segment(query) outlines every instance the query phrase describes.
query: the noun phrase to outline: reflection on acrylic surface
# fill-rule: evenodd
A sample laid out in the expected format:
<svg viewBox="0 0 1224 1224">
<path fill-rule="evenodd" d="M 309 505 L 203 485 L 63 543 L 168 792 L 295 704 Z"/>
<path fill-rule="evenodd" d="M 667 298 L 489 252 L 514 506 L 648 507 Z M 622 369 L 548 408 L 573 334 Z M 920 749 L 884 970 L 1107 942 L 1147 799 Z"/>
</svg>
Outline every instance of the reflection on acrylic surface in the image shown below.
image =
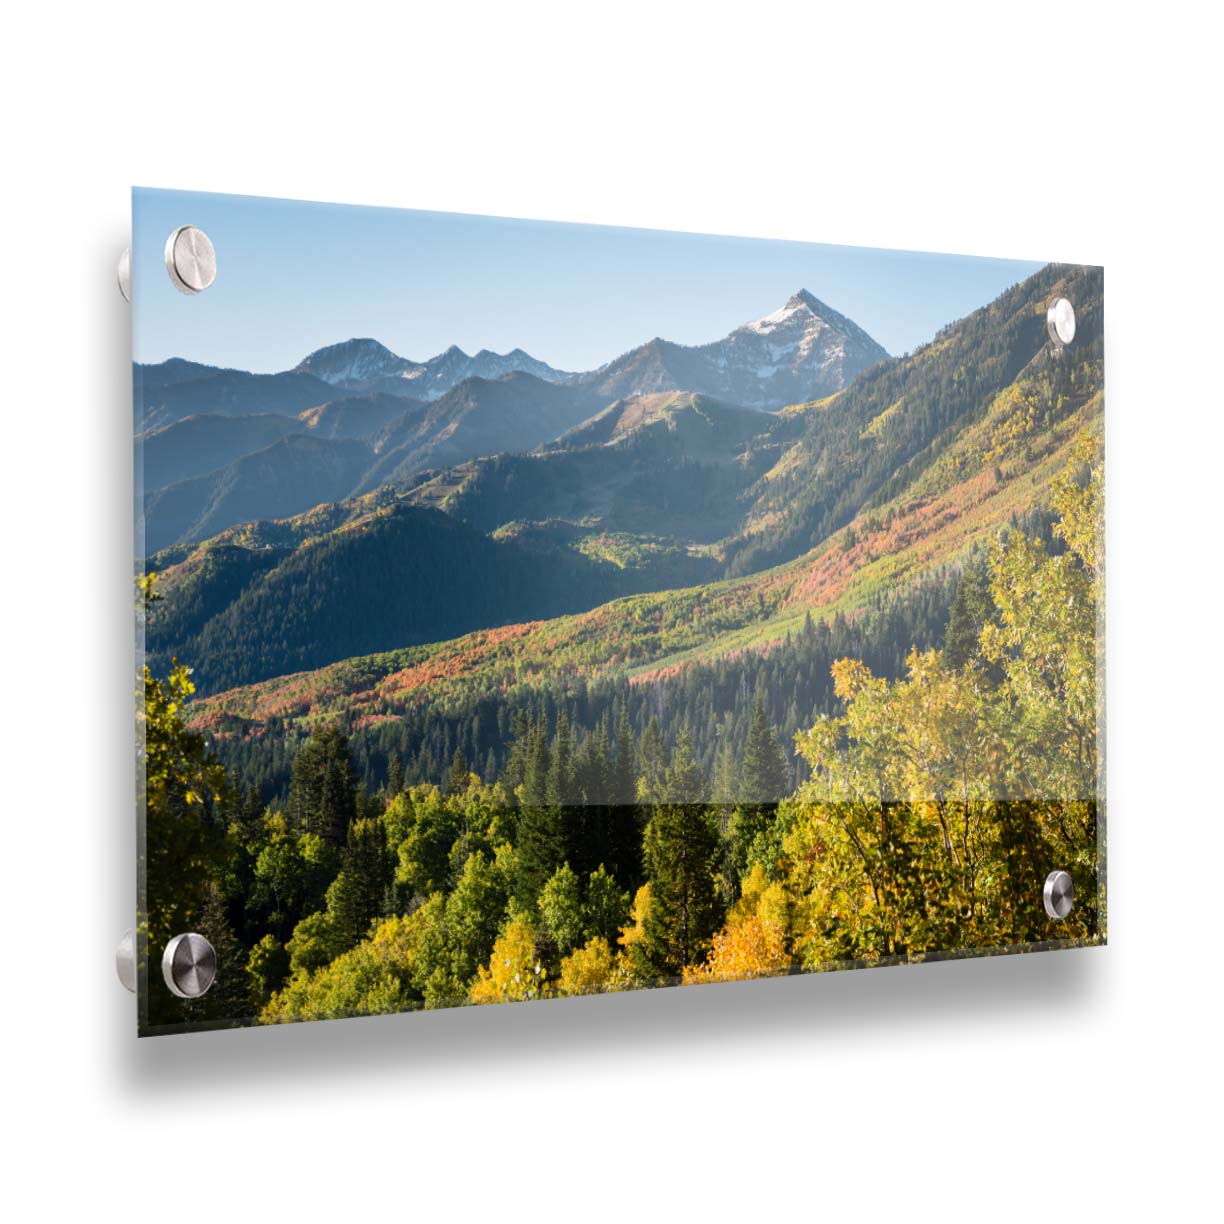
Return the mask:
<svg viewBox="0 0 1224 1224">
<path fill-rule="evenodd" d="M 567 995 L 1103 941 L 1103 278 L 1100 270 L 151 192 L 135 193 L 135 411 L 143 535 L 145 837 L 141 935 L 151 961 L 177 932 L 200 931 L 216 948 L 217 982 L 201 1000 L 176 999 L 154 973 L 141 975 L 141 1032 L 323 1018 Z M 185 299 L 147 270 L 183 216 L 211 235 L 221 271 L 208 293 Z M 316 280 L 287 293 L 277 271 L 308 230 L 324 237 Z M 1076 904 L 1061 923 L 1044 911 L 1042 884 L 1054 869 L 1071 874 Z M 1051 307 L 1063 298 L 1074 312 L 1053 335 Z"/>
</svg>

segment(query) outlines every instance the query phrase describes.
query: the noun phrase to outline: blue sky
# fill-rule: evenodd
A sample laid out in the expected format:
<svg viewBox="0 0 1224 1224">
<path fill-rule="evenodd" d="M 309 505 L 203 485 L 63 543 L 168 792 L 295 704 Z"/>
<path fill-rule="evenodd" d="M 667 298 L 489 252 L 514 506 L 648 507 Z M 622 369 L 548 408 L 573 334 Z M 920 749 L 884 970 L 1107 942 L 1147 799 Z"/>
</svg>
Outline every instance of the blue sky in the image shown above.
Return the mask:
<svg viewBox="0 0 1224 1224">
<path fill-rule="evenodd" d="M 1042 266 L 1030 261 L 993 259 L 278 200 L 137 188 L 133 194 L 134 358 L 152 363 L 172 356 L 262 372 L 288 369 L 314 349 L 356 336 L 373 336 L 402 356 L 421 361 L 456 343 L 468 352 L 521 348 L 563 370 L 590 369 L 657 335 L 686 345 L 716 340 L 741 323 L 771 312 L 802 287 L 854 320 L 893 354 L 904 353 Z M 217 250 L 218 278 L 207 292 L 190 298 L 173 290 L 161 261 L 165 238 L 180 224 L 194 224 L 207 231 Z"/>
</svg>

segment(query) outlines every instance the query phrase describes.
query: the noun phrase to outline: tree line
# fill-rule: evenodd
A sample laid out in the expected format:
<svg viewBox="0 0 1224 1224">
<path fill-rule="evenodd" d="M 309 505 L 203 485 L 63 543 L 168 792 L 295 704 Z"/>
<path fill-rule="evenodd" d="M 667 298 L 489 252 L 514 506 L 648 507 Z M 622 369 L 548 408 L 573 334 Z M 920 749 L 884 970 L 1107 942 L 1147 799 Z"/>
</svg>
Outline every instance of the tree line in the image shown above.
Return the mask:
<svg viewBox="0 0 1224 1224">
<path fill-rule="evenodd" d="M 459 710 L 440 710 L 429 704 L 369 727 L 339 720 L 348 735 L 356 775 L 370 794 L 425 782 L 443 785 L 457 749 L 482 778 L 499 778 L 510 766 L 521 721 L 553 725 L 563 717 L 576 735 L 590 735 L 600 726 L 619 728 L 624 720 L 639 739 L 653 720 L 668 744 L 686 730 L 695 759 L 720 801 L 734 796 L 719 784 L 731 764 L 737 765 L 758 698 L 786 748 L 792 786 L 806 776 L 806 764 L 793 747 L 793 735 L 838 707 L 830 668 L 839 657 L 863 658 L 877 673 L 893 679 L 903 673 L 908 651 L 940 644 L 960 580 L 960 570 L 949 567 L 927 576 L 908 591 L 879 594 L 858 614 L 815 621 L 810 614 L 771 648 L 686 666 L 679 674 L 641 683 L 618 677 L 591 683 L 578 677 L 562 691 L 546 688 L 498 697 L 474 697 Z M 294 758 L 306 738 L 277 719 L 270 719 L 258 737 L 219 738 L 215 751 L 243 790 L 253 785 L 266 805 L 286 802 Z M 1017 525 L 1038 533 L 1049 532 L 1045 516 Z"/>
</svg>

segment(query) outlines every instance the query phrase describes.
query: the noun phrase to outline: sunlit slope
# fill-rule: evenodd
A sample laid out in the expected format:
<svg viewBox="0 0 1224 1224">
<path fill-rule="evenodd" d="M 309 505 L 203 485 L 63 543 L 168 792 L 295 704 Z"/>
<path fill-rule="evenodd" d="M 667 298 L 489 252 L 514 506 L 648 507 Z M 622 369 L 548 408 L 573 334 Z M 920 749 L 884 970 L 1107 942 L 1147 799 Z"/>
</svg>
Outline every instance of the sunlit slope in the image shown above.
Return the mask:
<svg viewBox="0 0 1224 1224">
<path fill-rule="evenodd" d="M 340 717 L 359 727 L 429 702 L 451 713 L 475 699 L 503 695 L 521 686 L 557 686 L 618 674 L 642 681 L 682 668 L 685 662 L 750 649 L 765 649 L 799 626 L 809 612 L 815 618 L 854 612 L 882 590 L 899 591 L 935 568 L 953 562 L 1030 511 L 1047 503 L 1053 477 L 1065 467 L 1078 434 L 1101 428 L 1101 368 L 1095 360 L 1075 364 L 1071 351 L 1056 357 L 1045 349 L 994 399 L 982 417 L 963 428 L 938 455 L 928 459 L 898 494 L 859 513 L 847 526 L 796 560 L 749 577 L 618 600 L 583 614 L 477 632 L 445 642 L 364 657 L 222 693 L 199 704 L 196 721 L 221 732 L 256 731 L 271 719 L 309 722 Z"/>
</svg>

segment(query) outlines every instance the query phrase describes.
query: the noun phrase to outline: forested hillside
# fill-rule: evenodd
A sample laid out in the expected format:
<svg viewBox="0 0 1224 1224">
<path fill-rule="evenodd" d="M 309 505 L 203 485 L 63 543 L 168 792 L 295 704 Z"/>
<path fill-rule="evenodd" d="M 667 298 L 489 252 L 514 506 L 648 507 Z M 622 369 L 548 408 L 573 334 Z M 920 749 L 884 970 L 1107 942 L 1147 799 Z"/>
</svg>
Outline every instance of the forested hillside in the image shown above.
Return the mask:
<svg viewBox="0 0 1224 1224">
<path fill-rule="evenodd" d="M 900 498 L 863 514 L 816 549 L 792 563 L 746 578 L 634 597 L 580 615 L 483 631 L 450 641 L 361 658 L 219 694 L 200 703 L 196 721 L 217 733 L 221 750 L 263 760 L 258 779 L 272 792 L 285 786 L 284 755 L 313 724 L 337 719 L 354 731 L 371 785 L 380 781 L 393 745 L 411 776 L 437 781 L 450 743 L 463 743 L 477 761 L 505 750 L 504 727 L 484 713 L 478 740 L 462 730 L 483 702 L 530 704 L 546 692 L 554 699 L 578 698 L 594 687 L 625 685 L 662 692 L 655 700 L 666 706 L 701 666 L 721 660 L 747 670 L 800 635 L 809 619 L 819 622 L 842 616 L 864 635 L 877 622 L 895 625 L 878 640 L 877 664 L 892 675 L 910 646 L 933 642 L 948 612 L 948 581 L 1008 526 L 1044 535 L 1050 486 L 1083 435 L 1092 433 L 1100 413 L 1099 370 L 1089 362 L 1079 368 L 1080 387 L 1051 414 L 1035 414 L 1032 406 L 1048 394 L 1039 374 L 1023 393 L 1011 388 Z M 798 705 L 788 730 L 824 710 L 819 694 L 809 706 Z M 796 693 L 783 674 L 773 708 L 785 711 Z M 697 725 L 699 757 L 708 764 L 712 742 Z M 861 638 L 854 653 L 872 651 Z"/>
<path fill-rule="evenodd" d="M 1049 940 L 1095 941 L 1105 937 L 1099 874 L 1097 731 L 1100 710 L 1098 616 L 1103 581 L 1099 441 L 1087 431 L 1052 492 L 1056 549 L 1019 530 L 994 540 L 979 567 L 959 580 L 942 649 L 911 650 L 897 680 L 880 679 L 861 659 L 841 658 L 830 667 L 837 705 L 794 737 L 810 776 L 796 787 L 765 701 L 758 694 L 741 737 L 710 779 L 696 759 L 689 725 L 669 738 L 653 716 L 639 735 L 625 707 L 605 711 L 591 731 L 575 727 L 566 709 L 514 713 L 506 762 L 474 767 L 457 748 L 440 785 L 406 783 L 397 757 L 376 794 L 361 784 L 344 729 L 320 723 L 294 757 L 288 794 L 268 806 L 252 788 L 242 796 L 177 712 L 191 692 L 185 673 L 146 679 L 146 733 L 150 760 L 149 935 L 154 944 L 186 921 L 213 941 L 222 969 L 219 987 L 194 1004 L 152 987 L 143 1031 L 177 1023 L 267 1023 L 710 981 L 1011 947 Z M 1073 874 L 1078 906 L 1056 927 L 1039 905 L 1041 880 L 1054 865 Z M 841 645 L 807 625 L 785 665 Z"/>
<path fill-rule="evenodd" d="M 199 682 L 205 692 L 371 652 L 593 607 L 620 594 L 659 591 L 762 570 L 810 552 L 815 606 L 824 605 L 823 591 L 845 578 L 861 588 L 885 579 L 889 555 L 901 558 L 912 575 L 926 562 L 912 550 L 917 537 L 938 536 L 941 561 L 996 522 L 1005 522 L 1039 501 L 1052 453 L 1100 384 L 1100 272 L 1050 267 L 910 357 L 882 364 L 829 402 L 803 406 L 778 414 L 754 413 L 699 396 L 668 394 L 619 401 L 537 453 L 503 455 L 420 476 L 412 488 L 378 497 L 380 513 L 394 500 L 437 509 L 487 535 L 544 553 L 556 581 L 542 585 L 532 562 L 483 569 L 487 549 L 455 549 L 444 577 L 449 591 L 481 590 L 475 602 L 463 599 L 417 634 L 402 629 L 422 595 L 409 588 L 428 572 L 421 557 L 444 557 L 455 533 L 426 542 L 418 529 L 400 575 L 393 556 L 387 573 L 359 578 L 366 593 L 381 592 L 358 634 L 336 635 L 320 566 L 325 555 L 349 575 L 358 564 L 351 525 L 370 512 L 369 499 L 313 512 L 306 518 L 204 542 L 195 557 L 178 549 L 151 558 L 149 567 L 162 573 L 166 599 L 149 641 L 157 657 L 200 657 Z M 1052 362 L 1045 353 L 1043 304 L 1052 292 L 1075 292 L 1083 314 L 1073 356 Z M 272 536 L 302 545 L 301 557 L 267 556 L 265 541 Z M 217 621 L 205 652 L 195 637 L 211 619 Z M 261 554 L 233 564 L 227 552 L 236 546 Z M 320 553 L 314 542 L 339 527 L 341 536 Z M 297 607 L 282 611 L 276 592 L 292 592 Z M 218 547 L 227 551 L 224 564 L 204 560 Z M 829 541 L 854 521 L 835 551 Z M 276 578 L 280 566 L 293 581 Z"/>
<path fill-rule="evenodd" d="M 633 556 L 611 561 L 550 537 L 545 531 L 488 537 L 441 513 L 397 501 L 291 551 L 223 544 L 189 556 L 166 611 L 152 617 L 145 645 L 155 666 L 177 655 L 199 659 L 195 672 L 200 688 L 213 691 L 369 653 L 393 642 L 409 645 L 448 639 L 478 627 L 549 618 L 659 585 L 658 569 L 670 577 L 683 572 L 687 559 L 670 546 L 640 540 Z M 698 579 L 705 568 L 695 558 L 688 575 Z"/>
<path fill-rule="evenodd" d="M 1006 387 L 1023 384 L 1041 392 L 1044 414 L 1057 414 L 1063 401 L 1097 388 L 1103 351 L 1103 277 L 1100 269 L 1050 265 L 979 311 L 948 327 L 910 357 L 876 365 L 830 401 L 802 408 L 809 421 L 804 433 L 754 489 L 747 527 L 728 547 L 728 572 L 733 575 L 754 572 L 811 548 L 867 508 L 888 503 L 916 481 L 965 428 L 985 415 Z M 1045 312 L 1049 300 L 1066 295 L 1076 300 L 1077 336 L 1072 360 L 1052 362 L 1046 341 Z M 1038 432 L 1041 421 L 1027 424 L 1027 432 Z"/>
</svg>

